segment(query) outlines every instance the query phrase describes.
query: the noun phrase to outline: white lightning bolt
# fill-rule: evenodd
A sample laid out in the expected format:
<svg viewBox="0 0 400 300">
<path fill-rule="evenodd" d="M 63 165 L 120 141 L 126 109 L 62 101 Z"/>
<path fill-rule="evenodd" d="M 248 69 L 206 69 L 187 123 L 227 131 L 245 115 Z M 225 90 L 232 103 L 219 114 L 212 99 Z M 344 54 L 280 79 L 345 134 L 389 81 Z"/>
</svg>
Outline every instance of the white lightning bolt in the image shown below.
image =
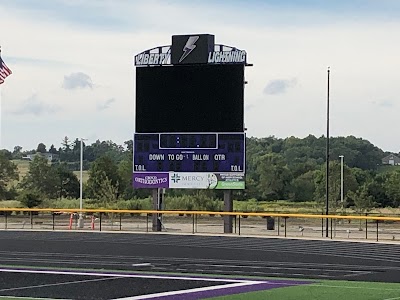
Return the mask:
<svg viewBox="0 0 400 300">
<path fill-rule="evenodd" d="M 183 53 L 179 61 L 179 63 L 183 61 L 196 47 L 195 43 L 199 38 L 199 36 L 190 36 L 187 41 L 183 49 Z"/>
</svg>

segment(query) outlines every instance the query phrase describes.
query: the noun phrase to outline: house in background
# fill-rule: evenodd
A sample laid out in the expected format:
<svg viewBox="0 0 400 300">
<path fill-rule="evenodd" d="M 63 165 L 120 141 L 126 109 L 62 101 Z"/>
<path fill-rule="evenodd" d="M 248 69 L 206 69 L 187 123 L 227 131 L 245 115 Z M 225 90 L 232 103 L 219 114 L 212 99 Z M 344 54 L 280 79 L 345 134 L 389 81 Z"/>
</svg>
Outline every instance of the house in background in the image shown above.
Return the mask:
<svg viewBox="0 0 400 300">
<path fill-rule="evenodd" d="M 390 165 L 395 166 L 400 165 L 400 158 L 397 156 L 393 154 L 390 154 L 382 159 L 382 164 L 385 165 Z"/>
<path fill-rule="evenodd" d="M 43 153 L 37 152 L 33 154 L 26 154 L 28 155 L 22 158 L 23 159 L 32 161 L 33 160 L 35 156 L 39 155 L 44 157 L 45 158 L 50 162 L 59 160 L 59 156 L 58 154 L 50 153 Z"/>
</svg>

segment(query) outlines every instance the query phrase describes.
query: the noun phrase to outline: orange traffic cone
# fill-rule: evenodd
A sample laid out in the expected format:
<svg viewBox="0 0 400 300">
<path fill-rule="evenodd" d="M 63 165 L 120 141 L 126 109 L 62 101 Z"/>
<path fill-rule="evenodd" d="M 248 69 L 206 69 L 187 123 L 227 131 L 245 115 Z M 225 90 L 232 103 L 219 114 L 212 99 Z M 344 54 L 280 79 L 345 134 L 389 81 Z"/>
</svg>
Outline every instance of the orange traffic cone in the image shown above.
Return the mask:
<svg viewBox="0 0 400 300">
<path fill-rule="evenodd" d="M 91 229 L 94 230 L 95 228 L 95 224 L 94 221 L 95 223 L 95 218 L 93 214 L 91 217 Z"/>
<path fill-rule="evenodd" d="M 71 230 L 72 229 L 73 219 L 73 215 L 71 212 L 70 216 L 69 225 L 69 229 Z"/>
</svg>

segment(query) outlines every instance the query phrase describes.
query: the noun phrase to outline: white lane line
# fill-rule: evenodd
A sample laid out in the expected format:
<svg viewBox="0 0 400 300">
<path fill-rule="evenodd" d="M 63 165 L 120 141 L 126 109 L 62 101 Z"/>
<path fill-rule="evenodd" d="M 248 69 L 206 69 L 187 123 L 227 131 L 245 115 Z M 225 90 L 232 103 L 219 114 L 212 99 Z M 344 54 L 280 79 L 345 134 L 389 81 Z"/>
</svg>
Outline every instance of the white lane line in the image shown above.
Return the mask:
<svg viewBox="0 0 400 300">
<path fill-rule="evenodd" d="M 112 278 L 104 278 L 98 279 L 82 280 L 66 282 L 57 283 L 49 284 L 36 285 L 30 286 L 18 287 L 12 288 L 0 289 L 0 292 L 11 291 L 21 290 L 28 289 L 40 288 L 44 287 L 57 286 L 73 284 L 77 284 L 91 282 L 103 281 L 110 280 L 119 279 L 115 277 Z"/>
<path fill-rule="evenodd" d="M 130 266 L 137 267 L 146 266 L 150 266 L 153 264 L 149 263 L 135 263 L 137 264 L 133 264 Z"/>
<path fill-rule="evenodd" d="M 24 297 L 8 296 L 0 296 L 0 299 L 5 299 L 7 300 L 11 299 L 15 299 L 22 300 L 20 299 L 33 300 L 52 300 L 48 298 L 40 298 Z M 66 300 L 68 299 L 64 299 L 62 300 Z"/>
<path fill-rule="evenodd" d="M 257 269 L 261 269 L 266 270 L 264 269 L 281 270 L 297 270 L 316 271 L 331 272 L 360 273 L 364 273 L 368 271 L 359 270 L 339 269 L 328 269 L 308 267 L 294 267 L 270 266 L 266 265 L 260 266 L 242 265 L 238 265 L 216 264 L 205 264 L 195 263 L 193 264 L 183 264 L 180 266 L 195 266 L 211 268 L 212 267 L 221 267 L 229 269 L 236 268 L 243 269 L 241 268 Z M 370 273 L 369 270 L 368 273 Z"/>
<path fill-rule="evenodd" d="M 0 272 L 19 273 L 44 274 L 70 275 L 94 276 L 107 277 L 132 278 L 138 278 L 161 279 L 186 280 L 189 281 L 201 281 L 218 282 L 247 283 L 259 283 L 259 281 L 245 280 L 234 279 L 226 278 L 218 278 L 196 277 L 190 277 L 172 276 L 140 274 L 108 273 L 89 272 L 69 271 L 42 270 L 18 269 L 12 269 L 0 268 Z"/>
<path fill-rule="evenodd" d="M 241 283 L 237 283 L 222 285 L 214 286 L 210 287 L 196 288 L 184 290 L 166 292 L 150 294 L 137 296 L 123 298 L 113 299 L 116 300 L 133 300 L 150 299 L 158 297 L 162 297 L 174 295 L 179 295 L 198 292 L 209 291 L 223 289 L 253 285 L 263 283 L 265 282 L 243 282 Z"/>
<path fill-rule="evenodd" d="M 160 261 L 167 260 L 164 258 L 151 257 L 141 256 L 121 256 L 99 255 L 69 255 L 75 262 L 78 257 L 86 258 L 97 257 L 103 259 L 98 261 L 96 260 L 91 262 L 99 263 L 104 262 L 104 258 L 109 258 L 115 260 L 115 259 L 127 260 L 145 260 Z M 36 253 L 32 252 L 16 252 L 12 253 L 4 251 L 0 251 L 2 253 L 12 256 L 16 255 L 21 256 L 33 255 L 36 257 L 41 255 L 54 257 L 56 255 L 61 255 L 66 256 L 62 253 L 52 253 L 40 252 Z M 244 260 L 225 260 L 203 259 L 195 259 L 194 261 L 203 262 L 226 262 L 230 263 L 235 262 L 247 263 L 258 264 L 263 264 L 263 262 L 250 261 Z M 325 264 L 303 263 L 290 262 L 292 263 L 267 262 L 272 265 L 282 265 L 286 264 L 291 265 L 304 265 L 327 266 L 342 266 L 344 265 L 330 264 Z M 193 261 L 193 259 L 191 258 L 169 258 L 168 261 Z M 354 265 L 345 265 L 348 267 L 356 267 L 360 268 L 360 266 Z M 385 267 L 392 269 L 399 269 L 399 267 Z M 381 269 L 381 266 L 371 266 L 375 268 Z M 4 255 L 1 256 L 4 257 Z"/>
<path fill-rule="evenodd" d="M 356 271 L 359 273 L 354 273 L 342 275 L 344 277 L 353 277 L 358 276 L 365 275 L 373 273 L 374 272 L 366 271 Z"/>
</svg>

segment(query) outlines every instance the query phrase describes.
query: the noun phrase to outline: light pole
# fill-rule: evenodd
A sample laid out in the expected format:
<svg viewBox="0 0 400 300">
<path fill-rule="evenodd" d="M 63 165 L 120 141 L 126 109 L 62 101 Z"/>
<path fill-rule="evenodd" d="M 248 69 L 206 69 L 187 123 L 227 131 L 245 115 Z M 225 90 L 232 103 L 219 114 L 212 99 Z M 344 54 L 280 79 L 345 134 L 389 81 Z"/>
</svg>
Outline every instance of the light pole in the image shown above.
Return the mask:
<svg viewBox="0 0 400 300">
<path fill-rule="evenodd" d="M 343 176 L 343 169 L 344 155 L 341 155 L 339 156 L 341 160 L 341 198 L 342 212 L 344 208 L 344 193 Z"/>
<path fill-rule="evenodd" d="M 325 214 L 328 215 L 329 213 L 329 163 L 330 151 L 329 130 L 329 125 L 330 101 L 329 97 L 330 81 L 330 67 L 328 67 L 327 74 L 327 116 L 326 120 L 327 124 L 326 129 L 327 133 L 326 144 L 326 193 L 325 210 Z M 329 235 L 329 220 L 330 219 L 326 218 L 326 237 L 330 236 Z"/>
<path fill-rule="evenodd" d="M 87 139 L 81 138 L 80 141 L 80 211 L 79 215 L 78 226 L 79 228 L 83 228 L 84 226 L 84 222 L 82 210 L 83 208 L 83 141 Z"/>
</svg>

